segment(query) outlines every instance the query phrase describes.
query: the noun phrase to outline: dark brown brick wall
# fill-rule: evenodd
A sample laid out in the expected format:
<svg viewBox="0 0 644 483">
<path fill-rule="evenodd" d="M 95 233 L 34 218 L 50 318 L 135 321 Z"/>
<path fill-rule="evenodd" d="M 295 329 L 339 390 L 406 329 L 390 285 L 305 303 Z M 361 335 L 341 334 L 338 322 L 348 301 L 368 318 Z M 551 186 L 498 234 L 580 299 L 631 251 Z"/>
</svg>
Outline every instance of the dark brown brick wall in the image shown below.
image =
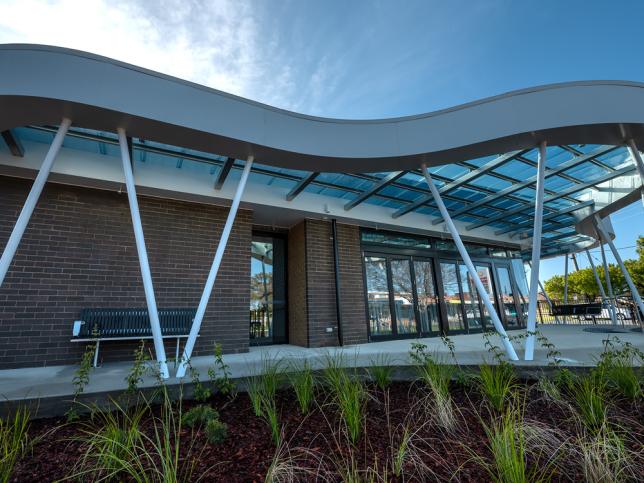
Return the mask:
<svg viewBox="0 0 644 483">
<path fill-rule="evenodd" d="M 66 186 L 48 183 L 43 193 L 0 291 L 0 368 L 76 363 L 83 348 L 70 342 L 72 324 L 82 308 L 101 307 L 145 307 L 145 300 L 126 194 Z M 228 212 L 228 208 L 140 196 L 139 203 L 158 307 L 196 307 Z M 248 351 L 248 322 L 250 251 L 252 212 L 240 209 L 228 244 L 194 354 L 210 354 L 214 340 L 222 343 L 226 352 Z M 0 247 L 4 247 L 31 185 L 30 181 L 0 176 Z M 130 359 L 135 343 L 111 342 L 102 346 L 101 357 L 104 361 Z M 166 341 L 167 357 L 174 357 L 174 342 Z"/>
<path fill-rule="evenodd" d="M 289 230 L 287 251 L 288 257 L 287 267 L 288 273 L 288 323 L 289 343 L 297 345 L 307 347 L 308 343 L 306 289 L 307 291 L 306 276 L 306 256 L 305 233 L 305 220 Z"/>
<path fill-rule="evenodd" d="M 319 220 L 306 220 L 293 228 L 289 234 L 289 330 L 291 343 L 311 347 L 338 346 L 333 243 L 331 222 Z M 341 313 L 343 321 L 343 336 L 345 344 L 367 343 L 367 333 L 359 234 L 359 228 L 354 226 L 338 224 L 339 257 L 341 298 Z M 303 335 L 308 326 L 308 339 L 304 342 Z M 327 327 L 333 327 L 333 333 L 326 333 Z M 306 277 L 301 276 L 305 266 Z"/>
</svg>

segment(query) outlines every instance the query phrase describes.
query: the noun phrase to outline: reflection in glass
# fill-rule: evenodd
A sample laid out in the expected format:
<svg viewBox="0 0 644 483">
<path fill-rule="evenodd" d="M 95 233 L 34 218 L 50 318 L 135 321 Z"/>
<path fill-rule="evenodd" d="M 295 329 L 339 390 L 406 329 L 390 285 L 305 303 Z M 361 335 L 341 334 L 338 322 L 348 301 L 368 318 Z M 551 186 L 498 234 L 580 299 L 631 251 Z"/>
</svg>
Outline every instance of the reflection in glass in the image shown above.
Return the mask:
<svg viewBox="0 0 644 483">
<path fill-rule="evenodd" d="M 511 261 L 514 278 L 516 285 L 519 298 L 522 316 L 524 321 L 527 321 L 528 303 L 528 296 L 529 292 L 528 287 L 524 265 L 522 259 L 514 259 Z"/>
<path fill-rule="evenodd" d="M 368 305 L 371 336 L 388 335 L 392 334 L 392 324 L 389 300 L 388 278 L 386 266 L 386 259 L 382 257 L 365 256 L 365 265 Z"/>
<path fill-rule="evenodd" d="M 474 282 L 465 265 L 461 264 L 459 266 L 464 306 L 468 328 L 470 330 L 474 330 L 481 329 L 482 325 L 480 313 L 479 298 Z"/>
<path fill-rule="evenodd" d="M 272 241 L 257 241 L 253 240 L 251 246 L 251 266 L 250 321 L 250 337 L 253 339 L 266 338 L 273 338 L 273 245 Z"/>
<path fill-rule="evenodd" d="M 398 335 L 416 333 L 417 329 L 414 310 L 413 294 L 409 259 L 398 260 L 392 259 L 390 262 L 391 269 L 396 325 Z"/>
<path fill-rule="evenodd" d="M 486 266 L 475 266 L 476 270 L 479 277 L 488 295 L 489 300 L 494 307 L 495 304 L 495 299 L 493 293 L 490 268 Z M 490 315 L 486 307 L 481 300 L 481 304 L 483 312 L 483 325 L 485 329 L 492 326 Z"/>
<path fill-rule="evenodd" d="M 446 308 L 449 330 L 452 331 L 465 330 L 462 312 L 460 292 L 456 269 L 456 264 L 443 262 L 441 264 L 441 275 L 443 283 L 444 295 L 444 300 Z"/>
<path fill-rule="evenodd" d="M 438 299 L 436 295 L 435 284 L 432 271 L 432 263 L 428 261 L 415 260 L 414 265 L 415 279 L 417 292 L 418 308 L 420 318 L 421 330 L 422 334 L 433 333 L 439 332 Z"/>
<path fill-rule="evenodd" d="M 513 291 L 509 271 L 507 267 L 497 267 L 497 271 L 499 280 L 499 290 L 503 306 L 507 327 L 518 327 L 519 323 L 515 304 L 513 296 Z"/>
</svg>

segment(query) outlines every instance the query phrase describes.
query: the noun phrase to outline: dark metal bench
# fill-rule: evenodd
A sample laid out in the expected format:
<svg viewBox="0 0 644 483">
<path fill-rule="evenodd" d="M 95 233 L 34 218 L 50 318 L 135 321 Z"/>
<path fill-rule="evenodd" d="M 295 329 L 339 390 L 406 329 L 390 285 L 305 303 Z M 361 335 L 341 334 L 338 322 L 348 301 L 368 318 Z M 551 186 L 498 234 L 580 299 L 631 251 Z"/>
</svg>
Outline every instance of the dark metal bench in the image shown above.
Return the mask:
<svg viewBox="0 0 644 483">
<path fill-rule="evenodd" d="M 107 340 L 129 340 L 152 339 L 152 332 L 147 308 L 124 309 L 104 308 L 97 309 L 83 309 L 78 320 L 74 322 L 72 342 L 97 342 L 94 357 L 94 367 L 97 366 L 100 342 Z M 180 339 L 188 337 L 197 309 L 176 308 L 174 309 L 159 309 L 158 313 L 163 338 L 177 338 L 175 362 L 179 357 L 179 349 Z"/>
<path fill-rule="evenodd" d="M 578 304 L 552 305 L 552 316 L 594 316 L 601 315 L 602 309 L 602 303 L 587 303 L 585 304 Z"/>
</svg>

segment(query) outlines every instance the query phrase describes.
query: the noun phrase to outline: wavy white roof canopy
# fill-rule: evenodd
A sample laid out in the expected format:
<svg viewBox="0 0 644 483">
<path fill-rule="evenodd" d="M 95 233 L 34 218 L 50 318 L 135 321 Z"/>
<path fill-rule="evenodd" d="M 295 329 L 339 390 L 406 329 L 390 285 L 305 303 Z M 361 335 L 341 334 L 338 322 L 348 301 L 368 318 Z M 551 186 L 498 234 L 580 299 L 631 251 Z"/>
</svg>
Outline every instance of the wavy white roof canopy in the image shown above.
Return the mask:
<svg viewBox="0 0 644 483">
<path fill-rule="evenodd" d="M 63 116 L 71 118 L 74 125 L 104 131 L 124 127 L 131 136 L 242 159 L 252 155 L 263 164 L 310 171 L 333 172 L 376 172 L 417 168 L 421 162 L 436 165 L 532 147 L 544 139 L 550 144 L 621 144 L 630 137 L 644 147 L 644 84 L 624 81 L 596 81 L 565 83 L 520 90 L 443 110 L 415 116 L 378 120 L 343 120 L 313 117 L 275 108 L 172 77 L 96 55 L 68 49 L 37 45 L 0 45 L 0 131 L 24 125 L 58 124 Z"/>
</svg>

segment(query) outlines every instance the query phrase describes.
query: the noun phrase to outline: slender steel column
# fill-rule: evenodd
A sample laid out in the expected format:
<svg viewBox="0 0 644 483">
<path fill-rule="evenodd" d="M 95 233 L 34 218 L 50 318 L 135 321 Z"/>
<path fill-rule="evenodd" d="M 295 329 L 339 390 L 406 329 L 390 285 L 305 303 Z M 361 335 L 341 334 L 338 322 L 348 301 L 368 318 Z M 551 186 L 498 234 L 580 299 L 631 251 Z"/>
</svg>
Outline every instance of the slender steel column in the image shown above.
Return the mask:
<svg viewBox="0 0 644 483">
<path fill-rule="evenodd" d="M 631 153 L 635 160 L 636 164 L 640 177 L 642 184 L 641 191 L 642 202 L 644 206 L 644 161 L 643 161 L 639 150 L 636 144 L 633 139 L 628 139 L 628 145 L 630 149 Z"/>
<path fill-rule="evenodd" d="M 511 360 L 518 360 L 516 353 L 499 318 L 498 314 L 494 306 L 491 302 L 487 290 L 483 285 L 455 226 L 430 175 L 425 164 L 421 164 L 421 168 L 431 193 L 448 228 L 456 245 L 461 257 L 467 268 L 470 275 L 476 286 L 478 292 L 491 318 L 496 330 L 500 336 L 508 357 Z"/>
<path fill-rule="evenodd" d="M 537 302 L 541 249 L 541 241 L 543 218 L 543 207 L 546 155 L 546 142 L 542 141 L 539 146 L 539 152 L 537 170 L 535 209 L 534 224 L 532 242 L 532 252 L 531 275 L 529 297 L 527 329 L 524 360 L 533 360 L 534 356 L 534 349 L 536 326 Z"/>
<path fill-rule="evenodd" d="M 611 312 L 611 318 L 614 324 L 617 324 L 615 304 L 615 299 L 608 265 L 604 247 L 603 237 L 597 225 L 596 224 L 597 237 L 599 241 L 603 267 L 604 271 L 605 280 L 607 287 L 609 299 L 609 309 Z"/>
<path fill-rule="evenodd" d="M 0 260 L 0 286 L 2 286 L 3 282 L 17 250 L 22 237 L 26 229 L 48 177 L 55 159 L 62 145 L 65 136 L 71 124 L 71 120 L 67 118 L 63 118 L 57 132 L 47 153 L 26 200 L 5 247 Z"/>
<path fill-rule="evenodd" d="M 598 286 L 601 298 L 603 302 L 607 301 L 606 293 L 602 284 L 595 265 L 591 255 L 588 249 L 585 250 L 590 265 L 592 269 L 596 282 Z M 608 310 L 613 324 L 617 324 L 615 314 L 612 308 L 612 305 L 609 300 L 608 303 L 609 307 Z"/>
<path fill-rule="evenodd" d="M 542 292 L 549 306 L 551 314 L 555 311 L 553 311 L 553 306 L 552 302 L 545 289 L 540 280 L 539 279 L 538 284 L 538 285 Z M 559 324 L 560 322 L 555 314 L 553 316 L 555 320 L 555 323 Z M 530 266 L 531 268 L 531 263 L 529 262 L 528 262 Z M 538 302 L 537 305 L 538 307 Z"/>
<path fill-rule="evenodd" d="M 604 227 L 601 219 L 597 215 L 595 218 L 598 228 L 604 239 L 608 244 L 618 264 L 631 291 L 632 296 L 642 314 L 644 314 L 644 304 L 631 277 L 626 268 L 619 253 Z"/>
<path fill-rule="evenodd" d="M 218 272 L 223 256 L 234 222 L 245 186 L 247 182 L 254 159 L 254 156 L 249 156 L 243 170 L 240 180 L 233 198 L 231 206 L 211 267 L 189 335 L 184 348 L 183 354 L 176 373 L 176 377 L 181 378 L 185 376 L 186 369 L 191 357 L 192 353 L 210 297 Z"/>
<path fill-rule="evenodd" d="M 130 156 L 130 152 L 124 128 L 117 128 L 119 143 L 128 199 L 134 231 L 137 251 L 144 288 L 156 356 L 161 376 L 165 379 L 169 378 L 169 373 L 156 302 L 142 226 Z"/>
</svg>

